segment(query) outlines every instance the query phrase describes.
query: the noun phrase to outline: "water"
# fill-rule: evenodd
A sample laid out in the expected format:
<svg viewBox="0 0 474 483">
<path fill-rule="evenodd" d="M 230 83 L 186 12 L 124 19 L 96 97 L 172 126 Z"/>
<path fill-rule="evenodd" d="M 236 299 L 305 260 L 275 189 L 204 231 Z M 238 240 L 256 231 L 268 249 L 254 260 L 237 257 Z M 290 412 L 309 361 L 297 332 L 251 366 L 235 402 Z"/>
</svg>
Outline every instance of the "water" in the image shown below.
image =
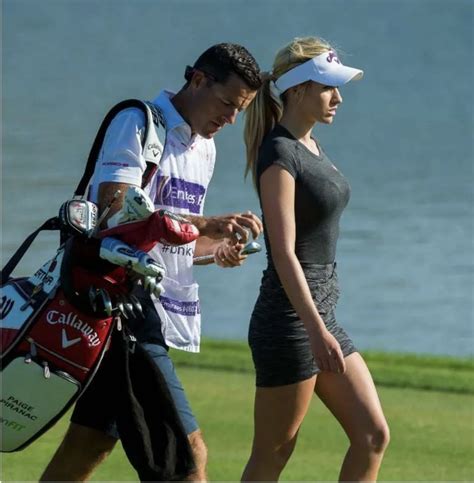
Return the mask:
<svg viewBox="0 0 474 483">
<path fill-rule="evenodd" d="M 314 132 L 332 159 L 351 181 L 352 198 L 342 220 L 338 257 L 342 294 L 337 316 L 360 348 L 454 355 L 473 355 L 473 93 L 473 5 L 470 0 L 334 1 L 299 0 L 292 2 L 272 0 L 147 1 L 3 0 L 3 45 L 2 260 L 6 260 L 26 236 L 56 211 L 62 201 L 72 195 L 97 128 L 109 106 L 127 97 L 152 98 L 163 87 L 176 89 L 182 84 L 185 65 L 193 62 L 202 51 L 214 42 L 231 41 L 242 43 L 252 51 L 264 69 L 270 68 L 275 50 L 295 36 L 320 35 L 337 44 L 346 62 L 367 71 L 363 81 L 343 88 L 344 102 L 333 125 Z M 256 297 L 265 256 L 253 255 L 242 269 L 224 270 L 213 267 L 199 267 L 196 271 L 201 287 L 204 336 L 246 339 L 248 321 Z M 249 209 L 259 212 L 258 203 L 250 182 L 243 184 L 244 155 L 241 120 L 236 127 L 226 128 L 217 138 L 218 160 L 207 202 L 207 214 Z M 57 237 L 45 233 L 22 262 L 17 274 L 29 274 L 54 252 Z"/>
</svg>

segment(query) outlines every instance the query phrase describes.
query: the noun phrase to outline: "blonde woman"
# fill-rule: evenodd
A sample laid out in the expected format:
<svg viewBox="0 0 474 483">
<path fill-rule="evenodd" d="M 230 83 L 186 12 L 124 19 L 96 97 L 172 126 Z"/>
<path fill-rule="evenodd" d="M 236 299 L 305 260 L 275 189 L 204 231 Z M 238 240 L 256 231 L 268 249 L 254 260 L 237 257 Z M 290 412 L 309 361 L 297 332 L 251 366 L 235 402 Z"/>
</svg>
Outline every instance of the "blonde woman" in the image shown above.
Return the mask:
<svg viewBox="0 0 474 483">
<path fill-rule="evenodd" d="M 339 293 L 335 259 L 340 217 L 349 199 L 350 187 L 344 176 L 329 159 L 311 132 L 317 123 L 331 124 L 342 101 L 339 86 L 362 77 L 363 72 L 343 65 L 332 47 L 322 40 L 312 37 L 295 40 L 279 51 L 274 62 L 273 71 L 248 109 L 245 130 L 248 163 L 246 172 L 251 172 L 258 192 L 263 213 L 265 239 L 268 256 L 268 266 L 264 273 L 258 299 L 250 322 L 249 341 L 256 370 L 255 423 L 252 452 L 242 477 L 242 481 L 277 481 L 294 449 L 299 429 L 314 393 L 322 400 L 342 426 L 350 442 L 339 476 L 340 481 L 372 481 L 376 479 L 389 436 L 388 428 L 371 375 L 363 359 L 344 330 L 335 319 L 335 308 Z M 324 442 L 324 435 L 315 435 L 315 441 Z M 314 479 L 319 475 L 315 466 Z"/>
</svg>

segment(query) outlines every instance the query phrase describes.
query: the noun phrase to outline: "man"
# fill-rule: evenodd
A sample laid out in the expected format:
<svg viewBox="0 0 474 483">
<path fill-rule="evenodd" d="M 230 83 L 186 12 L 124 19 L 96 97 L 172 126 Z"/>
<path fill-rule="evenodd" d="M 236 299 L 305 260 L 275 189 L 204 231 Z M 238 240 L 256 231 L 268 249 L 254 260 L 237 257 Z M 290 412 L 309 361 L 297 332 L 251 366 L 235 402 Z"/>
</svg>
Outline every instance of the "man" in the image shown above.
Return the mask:
<svg viewBox="0 0 474 483">
<path fill-rule="evenodd" d="M 177 94 L 164 91 L 153 101 L 163 113 L 167 129 L 166 146 L 157 172 L 146 189 L 158 208 L 165 208 L 185 216 L 199 228 L 201 235 L 194 246 L 179 250 L 160 243 L 151 251 L 152 255 L 166 267 L 167 273 L 163 283 L 166 291 L 160 302 L 153 306 L 147 294 L 139 292 L 145 315 L 145 320 L 130 321 L 130 325 L 138 340 L 153 358 L 166 380 L 193 451 L 197 469 L 189 479 L 195 481 L 206 480 L 206 468 L 207 451 L 199 429 L 167 351 L 169 346 L 190 351 L 198 351 L 200 331 L 199 306 L 197 287 L 192 276 L 193 257 L 212 254 L 220 267 L 234 267 L 242 264 L 245 258 L 240 252 L 250 233 L 255 237 L 263 230 L 260 220 L 251 213 L 209 217 L 202 217 L 206 189 L 212 175 L 215 157 L 214 135 L 227 124 L 233 124 L 238 114 L 249 105 L 261 84 L 259 69 L 255 60 L 245 48 L 234 44 L 218 44 L 205 51 L 192 67 L 187 67 L 185 77 L 187 82 Z M 77 402 L 67 434 L 42 476 L 42 481 L 85 481 L 111 451 L 119 438 L 114 422 L 101 407 L 107 406 L 107 377 L 101 374 L 104 364 L 91 385 Z M 104 209 L 119 189 L 123 195 L 130 185 L 140 186 L 146 163 L 142 155 L 141 136 L 145 123 L 144 115 L 138 109 L 128 109 L 119 113 L 109 126 L 91 183 L 90 200 L 98 202 L 100 211 Z M 115 203 L 109 217 L 120 208 L 120 203 Z"/>
</svg>

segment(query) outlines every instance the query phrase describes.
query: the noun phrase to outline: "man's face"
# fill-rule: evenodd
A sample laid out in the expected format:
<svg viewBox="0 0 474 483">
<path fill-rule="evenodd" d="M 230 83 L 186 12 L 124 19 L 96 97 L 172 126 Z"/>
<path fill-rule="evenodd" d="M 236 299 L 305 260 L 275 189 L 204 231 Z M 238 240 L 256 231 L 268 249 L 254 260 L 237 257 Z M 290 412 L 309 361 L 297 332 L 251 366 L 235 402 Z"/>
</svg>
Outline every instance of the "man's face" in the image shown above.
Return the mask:
<svg viewBox="0 0 474 483">
<path fill-rule="evenodd" d="M 188 114 L 190 124 L 193 131 L 205 138 L 210 139 L 223 127 L 227 124 L 234 124 L 239 112 L 243 111 L 250 103 L 256 95 L 256 91 L 248 87 L 248 85 L 235 74 L 231 74 L 225 83 L 221 83 L 211 80 L 202 72 L 196 71 L 189 87 L 192 91 L 190 110 Z"/>
</svg>

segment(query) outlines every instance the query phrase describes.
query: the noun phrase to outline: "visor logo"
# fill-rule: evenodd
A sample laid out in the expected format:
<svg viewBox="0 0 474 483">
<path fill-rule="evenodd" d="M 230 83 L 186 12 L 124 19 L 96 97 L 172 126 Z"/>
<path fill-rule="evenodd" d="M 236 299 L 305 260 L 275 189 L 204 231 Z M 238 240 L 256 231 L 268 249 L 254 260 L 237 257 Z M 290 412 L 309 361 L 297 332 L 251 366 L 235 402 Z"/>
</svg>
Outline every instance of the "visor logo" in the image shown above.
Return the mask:
<svg viewBox="0 0 474 483">
<path fill-rule="evenodd" d="M 333 62 L 333 61 L 339 64 L 341 64 L 337 56 L 334 52 L 330 51 L 328 54 L 328 57 L 326 59 L 329 63 Z"/>
</svg>

